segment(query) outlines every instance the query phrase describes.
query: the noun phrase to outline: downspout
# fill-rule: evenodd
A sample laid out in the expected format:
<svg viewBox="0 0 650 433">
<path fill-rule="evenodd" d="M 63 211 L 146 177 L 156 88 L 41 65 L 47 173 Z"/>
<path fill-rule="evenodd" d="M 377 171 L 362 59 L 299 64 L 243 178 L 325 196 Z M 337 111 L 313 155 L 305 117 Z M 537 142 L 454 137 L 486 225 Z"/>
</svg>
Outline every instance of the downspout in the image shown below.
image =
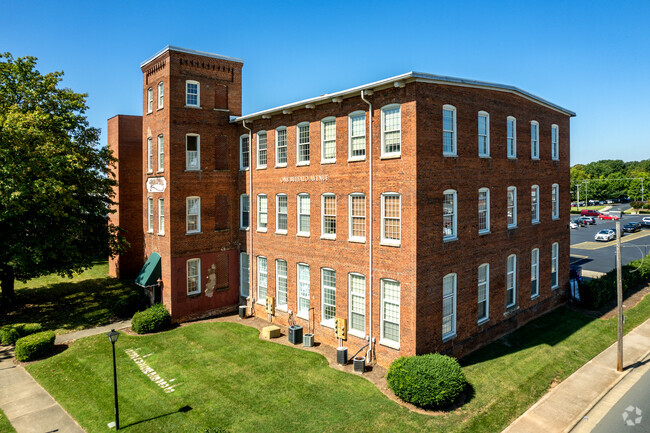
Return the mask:
<svg viewBox="0 0 650 433">
<path fill-rule="evenodd" d="M 253 231 L 252 227 L 253 205 L 254 202 L 253 197 L 252 168 L 252 130 L 246 126 L 246 121 L 244 118 L 242 126 L 248 131 L 249 145 L 249 164 L 248 168 L 249 174 L 249 228 L 248 226 L 249 235 L 249 298 L 251 302 L 250 311 L 251 316 L 254 315 L 254 310 L 255 300 L 253 294 L 253 266 L 254 262 L 253 255 Z"/>
<path fill-rule="evenodd" d="M 361 90 L 361 99 L 369 105 L 369 143 L 368 147 L 369 175 L 369 221 L 370 225 L 369 230 L 369 312 L 369 325 L 368 348 L 366 355 L 366 360 L 369 364 L 374 356 L 373 323 L 373 237 L 373 174 L 372 139 L 373 135 L 372 124 L 373 111 L 371 102 L 365 98 L 365 90 Z"/>
</svg>

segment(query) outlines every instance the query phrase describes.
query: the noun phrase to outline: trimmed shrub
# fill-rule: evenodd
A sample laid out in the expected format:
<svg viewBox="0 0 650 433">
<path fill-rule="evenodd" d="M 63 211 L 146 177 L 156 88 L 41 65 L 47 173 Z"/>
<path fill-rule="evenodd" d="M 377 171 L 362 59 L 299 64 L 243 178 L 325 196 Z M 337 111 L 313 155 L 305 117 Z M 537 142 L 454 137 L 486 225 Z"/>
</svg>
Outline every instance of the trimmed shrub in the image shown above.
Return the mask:
<svg viewBox="0 0 650 433">
<path fill-rule="evenodd" d="M 42 325 L 38 323 L 19 323 L 15 324 L 6 325 L 0 328 L 0 344 L 7 345 L 15 344 L 18 339 L 25 336 L 38 332 L 42 331 Z"/>
<path fill-rule="evenodd" d="M 163 304 L 155 304 L 155 305 L 141 312 L 135 313 L 131 322 L 131 327 L 134 332 L 141 334 L 161 331 L 168 327 L 171 323 L 171 316 Z"/>
<path fill-rule="evenodd" d="M 113 314 L 120 318 L 125 318 L 132 317 L 137 312 L 145 310 L 147 307 L 147 298 L 141 290 L 135 290 L 124 297 L 119 299 L 114 305 L 112 309 Z"/>
<path fill-rule="evenodd" d="M 386 376 L 389 387 L 402 400 L 423 408 L 434 408 L 453 403 L 458 396 L 467 386 L 466 378 L 457 360 L 449 356 L 437 354 L 428 354 L 417 356 L 401 357 L 395 360 L 390 367 Z"/>
<path fill-rule="evenodd" d="M 22 362 L 29 361 L 45 357 L 53 351 L 54 347 L 55 335 L 53 331 L 45 331 L 32 334 L 21 338 L 16 341 L 15 352 L 15 356 L 17 360 Z"/>
</svg>

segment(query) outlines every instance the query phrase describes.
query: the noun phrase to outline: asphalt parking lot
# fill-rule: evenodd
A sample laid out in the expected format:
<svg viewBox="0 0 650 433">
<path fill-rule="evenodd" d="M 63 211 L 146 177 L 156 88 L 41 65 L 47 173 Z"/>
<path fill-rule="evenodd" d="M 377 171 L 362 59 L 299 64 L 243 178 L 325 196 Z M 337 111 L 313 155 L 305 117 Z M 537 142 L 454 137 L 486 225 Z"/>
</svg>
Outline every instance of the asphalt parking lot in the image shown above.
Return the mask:
<svg viewBox="0 0 650 433">
<path fill-rule="evenodd" d="M 571 264 L 579 266 L 584 270 L 606 273 L 615 267 L 615 249 L 616 241 L 600 242 L 593 241 L 596 233 L 602 229 L 615 228 L 616 223 L 612 220 L 596 220 L 596 224 L 571 230 Z M 635 233 L 624 233 L 622 240 L 622 265 L 646 256 L 650 250 L 650 227 L 646 227 Z M 630 222 L 641 221 L 645 215 L 624 215 L 621 221 L 621 227 L 626 223 Z M 572 214 L 572 219 L 578 217 Z M 611 210 L 619 210 L 615 208 Z"/>
</svg>

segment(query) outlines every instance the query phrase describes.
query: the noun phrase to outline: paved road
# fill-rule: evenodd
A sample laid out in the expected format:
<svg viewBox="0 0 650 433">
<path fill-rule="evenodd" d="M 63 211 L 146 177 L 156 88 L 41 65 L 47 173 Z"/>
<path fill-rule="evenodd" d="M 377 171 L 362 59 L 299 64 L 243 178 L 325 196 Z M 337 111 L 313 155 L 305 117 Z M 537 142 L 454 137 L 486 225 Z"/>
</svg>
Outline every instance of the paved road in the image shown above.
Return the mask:
<svg viewBox="0 0 650 433">
<path fill-rule="evenodd" d="M 615 241 L 599 242 L 594 241 L 595 234 L 602 229 L 615 227 L 615 222 L 610 220 L 597 220 L 597 224 L 572 230 L 571 231 L 571 263 L 580 266 L 586 270 L 606 273 L 615 267 Z M 643 228 L 639 233 L 625 234 L 622 238 L 622 263 L 626 264 L 646 256 L 650 251 L 650 228 Z M 645 215 L 625 215 L 620 222 L 623 226 L 626 222 L 640 221 Z"/>
<path fill-rule="evenodd" d="M 631 432 L 647 433 L 650 429 L 650 400 L 649 396 L 650 384 L 650 370 L 648 370 L 634 386 L 614 405 L 600 422 L 596 426 L 591 433 Z M 624 413 L 628 414 L 624 418 Z"/>
</svg>

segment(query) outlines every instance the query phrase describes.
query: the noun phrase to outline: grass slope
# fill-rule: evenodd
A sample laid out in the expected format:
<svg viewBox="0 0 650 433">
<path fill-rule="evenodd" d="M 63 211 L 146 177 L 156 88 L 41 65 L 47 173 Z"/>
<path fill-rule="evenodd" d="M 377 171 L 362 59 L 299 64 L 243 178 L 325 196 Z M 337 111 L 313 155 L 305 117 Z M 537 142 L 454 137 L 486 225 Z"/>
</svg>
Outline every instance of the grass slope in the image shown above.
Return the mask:
<svg viewBox="0 0 650 433">
<path fill-rule="evenodd" d="M 3 412 L 4 411 L 0 410 L 0 432 L 7 433 L 15 433 L 16 431 L 8 420 L 6 416 Z"/>
<path fill-rule="evenodd" d="M 429 416 L 412 413 L 389 399 L 365 379 L 329 368 L 324 358 L 317 354 L 260 340 L 256 329 L 233 323 L 211 323 L 197 324 L 150 336 L 121 336 L 117 344 L 121 426 L 131 432 L 201 432 L 208 427 L 222 427 L 234 432 L 272 431 L 277 432 L 337 432 L 342 431 L 379 432 L 459 431 L 482 432 L 500 431 L 541 397 L 553 382 L 561 381 L 613 342 L 616 336 L 616 320 L 595 320 L 563 306 L 462 360 L 463 369 L 474 390 L 474 397 L 458 410 L 439 416 Z M 49 359 L 29 365 L 28 370 L 66 409 L 89 432 L 104 432 L 113 415 L 111 357 L 110 344 L 104 335 L 78 340 L 67 350 Z M 167 394 L 144 375 L 123 351 L 129 348 L 136 349 L 149 365 L 166 380 L 174 378 L 175 392 Z M 650 296 L 626 313 L 626 332 L 650 317 Z M 179 410 L 189 406 L 191 411 Z"/>
<path fill-rule="evenodd" d="M 129 292 L 136 289 L 132 281 L 114 279 L 107 276 L 108 270 L 108 262 L 102 262 L 72 278 L 62 277 L 54 274 L 34 279 L 24 283 L 16 282 L 16 294 L 19 306 L 16 310 L 8 312 L 5 317 L 0 317 L 0 324 L 27 322 L 40 322 L 45 329 L 53 330 L 58 334 L 86 328 L 104 325 L 110 323 L 112 314 L 111 308 L 117 300 L 127 296 Z"/>
</svg>

